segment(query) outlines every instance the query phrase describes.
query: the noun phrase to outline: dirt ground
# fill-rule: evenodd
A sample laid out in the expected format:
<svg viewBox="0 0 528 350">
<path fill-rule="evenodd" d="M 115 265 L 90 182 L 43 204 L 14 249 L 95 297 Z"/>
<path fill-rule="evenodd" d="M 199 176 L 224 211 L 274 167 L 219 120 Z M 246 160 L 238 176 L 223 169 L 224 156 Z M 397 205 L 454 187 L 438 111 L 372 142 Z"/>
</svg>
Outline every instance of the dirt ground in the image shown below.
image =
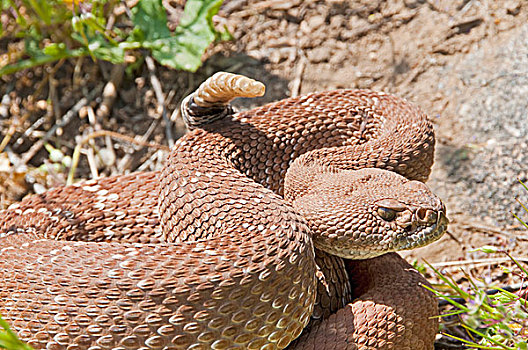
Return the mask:
<svg viewBox="0 0 528 350">
<path fill-rule="evenodd" d="M 215 71 L 224 70 L 241 73 L 263 81 L 267 86 L 266 96 L 258 99 L 237 101 L 239 108 L 247 108 L 267 102 L 314 91 L 339 88 L 365 88 L 390 92 L 406 98 L 422 107 L 434 122 L 437 132 L 437 149 L 436 162 L 429 185 L 445 200 L 451 222 L 448 234 L 434 245 L 403 254 L 409 259 L 424 259 L 446 270 L 469 265 L 475 274 L 481 273 L 504 284 L 513 283 L 511 277 L 505 276 L 490 262 L 482 263 L 490 256 L 470 251 L 485 244 L 497 245 L 516 254 L 522 254 L 528 235 L 509 213 L 517 195 L 485 199 L 499 203 L 493 212 L 476 204 L 470 193 L 477 193 L 478 183 L 470 183 L 466 193 L 457 190 L 457 182 L 464 180 L 463 162 L 476 144 L 468 138 L 460 108 L 478 92 L 468 88 L 462 74 L 453 74 L 462 63 L 471 66 L 476 52 L 484 52 L 471 69 L 493 71 L 498 63 L 488 51 L 498 50 L 521 31 L 528 18 L 528 2 L 520 0 L 389 0 L 324 1 L 280 0 L 256 1 L 227 0 L 215 20 L 219 26 L 226 25 L 235 40 L 214 46 L 208 53 L 203 67 L 195 74 L 171 71 L 159 66 L 150 71 L 145 63 L 131 73 L 102 62 L 94 63 L 88 60 L 67 61 L 4 78 L 0 88 L 0 141 L 7 146 L 0 156 L 0 203 L 3 208 L 29 193 L 38 192 L 65 182 L 68 168 L 61 164 L 62 155 L 72 155 L 74 147 L 83 137 L 99 130 L 110 130 L 147 142 L 168 145 L 185 132 L 177 110 L 181 99 Z M 167 151 L 143 146 L 134 146 L 122 140 L 101 137 L 88 141 L 83 150 L 76 178 L 89 178 L 94 176 L 160 168 Z M 114 101 L 102 92 L 109 80 L 117 84 L 118 92 Z M 56 149 L 51 154 L 40 140 L 45 140 Z M 106 103 L 111 108 L 107 113 L 99 107 Z M 513 172 L 513 182 L 520 175 Z M 484 163 L 481 172 L 489 171 Z"/>
</svg>

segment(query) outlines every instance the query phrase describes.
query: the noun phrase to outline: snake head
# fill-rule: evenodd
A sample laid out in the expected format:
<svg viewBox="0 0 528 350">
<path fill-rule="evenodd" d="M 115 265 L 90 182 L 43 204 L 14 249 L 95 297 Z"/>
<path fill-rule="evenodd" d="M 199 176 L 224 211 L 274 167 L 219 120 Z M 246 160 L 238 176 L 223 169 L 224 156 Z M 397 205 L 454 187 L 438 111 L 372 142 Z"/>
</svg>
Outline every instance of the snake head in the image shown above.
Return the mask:
<svg viewBox="0 0 528 350">
<path fill-rule="evenodd" d="M 369 169 L 338 171 L 318 171 L 321 173 L 310 178 L 311 182 L 306 191 L 296 198 L 290 199 L 295 209 L 306 218 L 313 234 L 313 240 L 316 247 L 329 253 L 349 259 L 361 259 L 374 257 L 388 252 L 415 248 L 426 245 L 440 238 L 447 228 L 446 208 L 439 198 L 422 182 L 408 180 L 404 177 L 393 172 L 377 169 Z"/>
</svg>

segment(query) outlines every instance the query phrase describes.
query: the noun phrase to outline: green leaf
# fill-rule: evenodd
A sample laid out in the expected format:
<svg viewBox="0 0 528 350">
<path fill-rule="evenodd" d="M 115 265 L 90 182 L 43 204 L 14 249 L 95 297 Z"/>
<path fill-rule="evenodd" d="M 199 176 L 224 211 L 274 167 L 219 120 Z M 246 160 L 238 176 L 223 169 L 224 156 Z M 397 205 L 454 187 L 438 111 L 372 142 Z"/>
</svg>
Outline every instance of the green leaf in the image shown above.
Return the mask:
<svg viewBox="0 0 528 350">
<path fill-rule="evenodd" d="M 41 51 L 46 55 L 53 56 L 55 56 L 64 55 L 66 51 L 66 47 L 64 43 L 53 43 L 48 45 Z"/>
<path fill-rule="evenodd" d="M 201 55 L 199 51 L 194 50 L 192 45 L 185 46 L 179 39 L 180 38 L 172 37 L 164 40 L 155 42 L 151 47 L 152 55 L 160 64 L 176 69 L 180 69 L 195 72 L 201 64 Z"/>
<path fill-rule="evenodd" d="M 125 50 L 139 47 L 139 45 L 134 45 L 134 43 L 123 42 L 118 44 L 114 44 L 109 42 L 99 33 L 87 38 L 88 46 L 83 37 L 77 33 L 72 33 L 71 37 L 83 45 L 94 59 L 101 59 L 116 64 L 124 62 Z"/>
<path fill-rule="evenodd" d="M 421 263 L 416 259 L 415 258 L 412 262 L 412 264 L 413 268 L 414 268 L 423 275 L 424 275 L 427 273 L 426 266 L 422 263 Z"/>
<path fill-rule="evenodd" d="M 29 56 L 33 57 L 37 57 L 40 55 L 42 55 L 42 51 L 40 47 L 39 46 L 39 39 L 32 36 L 28 36 L 25 38 L 24 45 L 25 51 Z"/>
<path fill-rule="evenodd" d="M 0 348 L 4 348 L 10 350 L 32 350 L 32 348 L 28 345 L 19 340 L 17 336 L 10 328 L 7 322 L 0 316 Z"/>
<path fill-rule="evenodd" d="M 0 77 L 4 75 L 12 74 L 21 70 L 31 68 L 48 63 L 53 62 L 59 59 L 66 58 L 79 57 L 84 56 L 88 54 L 87 50 L 83 48 L 73 50 L 69 50 L 65 51 L 62 55 L 56 56 L 52 56 L 41 54 L 35 57 L 28 59 L 18 61 L 12 64 L 6 65 L 0 68 Z"/>
<path fill-rule="evenodd" d="M 153 52 L 153 56 L 163 64 L 167 65 L 174 68 L 179 68 L 195 72 L 201 64 L 201 58 L 207 48 L 215 38 L 217 34 L 212 22 L 212 17 L 218 12 L 223 0 L 188 0 L 185 6 L 184 12 L 180 20 L 180 24 L 176 31 L 178 33 L 176 42 L 180 45 L 174 49 L 176 49 L 172 58 L 162 54 Z"/>
<path fill-rule="evenodd" d="M 54 163 L 61 162 L 62 160 L 65 156 L 62 151 L 53 147 L 53 146 L 47 143 L 44 146 L 47 151 L 48 151 L 49 155 L 49 159 Z"/>
<path fill-rule="evenodd" d="M 232 34 L 229 31 L 226 25 L 224 25 L 224 31 L 220 33 L 220 35 L 219 39 L 222 41 L 227 41 L 234 40 L 234 38 Z"/>
<path fill-rule="evenodd" d="M 497 253 L 499 249 L 496 247 L 494 246 L 486 245 L 479 248 L 472 250 L 473 251 L 481 251 L 485 253 L 491 254 L 492 253 Z"/>
<path fill-rule="evenodd" d="M 30 6 L 31 4 L 30 8 L 34 11 L 35 11 L 38 16 L 45 24 L 49 26 L 51 23 L 51 16 L 52 8 L 48 5 L 47 1 L 35 0 L 29 0 Z"/>
<path fill-rule="evenodd" d="M 212 18 L 219 10 L 222 0 L 188 0 L 178 26 L 172 36 L 166 25 L 166 15 L 160 0 L 141 0 L 136 7 L 140 7 L 135 12 L 133 20 L 144 36 L 143 47 L 150 49 L 154 58 L 161 64 L 177 69 L 196 71 L 201 64 L 201 58 L 206 49 L 218 34 L 213 25 Z"/>
<path fill-rule="evenodd" d="M 100 44 L 96 46 L 97 42 L 92 42 L 90 45 L 91 52 L 99 59 L 105 60 L 115 64 L 124 63 L 125 51 L 121 46 L 117 46 Z"/>
<path fill-rule="evenodd" d="M 215 39 L 229 39 L 231 34 L 226 30 L 219 33 L 214 27 L 212 20 L 223 0 L 188 0 L 182 14 L 180 24 L 173 33 L 167 27 L 167 15 L 161 0 L 139 0 L 131 10 L 132 14 L 133 28 L 106 28 L 109 0 L 100 0 L 93 2 L 89 12 L 75 5 L 71 8 L 72 3 L 59 0 L 22 0 L 28 12 L 20 13 L 16 0 L 0 0 L 0 7 L 13 8 L 16 13 L 15 19 L 17 26 L 11 34 L 16 38 L 23 38 L 25 45 L 22 58 L 11 64 L 0 67 L 0 76 L 66 58 L 90 55 L 94 59 L 101 59 L 116 63 L 123 63 L 125 51 L 141 48 L 149 49 L 152 55 L 159 63 L 173 68 L 194 71 L 200 66 L 203 53 Z M 7 29 L 0 26 L 0 36 Z M 70 38 L 76 41 L 72 46 Z"/>
<path fill-rule="evenodd" d="M 135 30 L 138 30 L 142 35 L 145 41 L 146 40 L 152 41 L 161 38 L 169 37 L 171 34 L 167 26 L 167 18 L 165 10 L 162 5 L 161 0 L 140 0 L 132 10 L 132 20 L 135 26 Z"/>
<path fill-rule="evenodd" d="M 506 346 L 500 342 L 493 338 L 475 329 L 470 328 L 463 324 L 462 323 L 462 327 L 467 330 L 477 335 L 491 343 L 503 349 L 513 349 L 511 348 Z"/>
<path fill-rule="evenodd" d="M 95 56 L 96 57 L 100 59 L 108 61 L 115 64 L 123 63 L 124 61 L 125 53 L 123 49 L 119 46 L 115 46 L 117 47 L 101 47 L 97 49 L 92 51 Z"/>
</svg>

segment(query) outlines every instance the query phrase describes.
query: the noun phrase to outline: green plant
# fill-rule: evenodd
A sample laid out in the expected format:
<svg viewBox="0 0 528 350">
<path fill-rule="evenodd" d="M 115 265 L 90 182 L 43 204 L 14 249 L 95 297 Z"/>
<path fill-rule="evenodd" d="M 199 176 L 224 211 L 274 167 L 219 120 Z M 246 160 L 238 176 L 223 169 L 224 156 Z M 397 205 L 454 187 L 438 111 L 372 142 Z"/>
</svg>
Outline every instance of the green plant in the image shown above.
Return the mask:
<svg viewBox="0 0 528 350">
<path fill-rule="evenodd" d="M 527 290 L 521 288 L 520 292 L 514 293 L 499 287 L 494 287 L 474 278 L 468 274 L 464 274 L 469 283 L 469 288 L 461 287 L 453 278 L 445 276 L 431 265 L 427 264 L 444 284 L 435 289 L 424 286 L 439 297 L 454 306 L 453 310 L 440 316 L 457 316 L 461 327 L 466 331 L 467 339 L 445 333 L 446 336 L 459 340 L 469 348 L 521 350 L 528 349 L 528 311 Z M 518 270 L 513 272 L 521 273 L 524 279 L 528 279 L 528 272 L 518 261 L 507 252 L 491 247 L 483 247 L 478 250 L 488 253 L 502 253 L 509 257 Z"/>
<path fill-rule="evenodd" d="M 9 350 L 31 350 L 33 348 L 19 340 L 17 336 L 9 327 L 8 323 L 0 317 L 0 347 Z"/>
<path fill-rule="evenodd" d="M 466 278 L 469 283 L 469 287 L 464 287 L 458 284 L 453 278 L 445 276 L 431 265 L 427 264 L 443 283 L 434 288 L 425 287 L 453 306 L 453 310 L 442 315 L 443 317 L 456 316 L 467 336 L 464 338 L 450 334 L 444 334 L 461 342 L 468 348 L 491 349 L 524 350 L 528 349 L 528 287 L 522 283 L 517 291 L 511 291 L 504 288 L 495 287 L 464 273 Z M 513 264 L 513 269 L 503 268 L 504 272 L 517 274 L 521 281 L 528 281 L 528 270 L 507 251 L 491 246 L 486 246 L 476 250 L 489 254 L 501 254 L 507 256 Z M 528 225 L 518 216 L 513 214 L 527 229 Z M 528 208 L 520 203 L 523 209 L 528 213 Z M 521 182 L 524 187 L 528 192 L 528 188 Z"/>
<path fill-rule="evenodd" d="M 4 14 L 0 23 L 0 39 L 7 38 L 11 42 L 6 53 L 0 56 L 0 76 L 62 59 L 85 56 L 117 63 L 124 63 L 126 51 L 144 48 L 151 51 L 152 56 L 162 64 L 173 68 L 194 71 L 201 65 L 201 57 L 213 40 L 230 38 L 228 31 L 219 32 L 213 27 L 212 18 L 219 10 L 222 0 L 187 0 L 177 28 L 171 32 L 167 25 L 167 16 L 161 0 L 140 0 L 131 8 L 116 16 L 115 20 L 109 21 L 110 17 L 115 15 L 116 6 L 126 6 L 125 2 L 114 0 L 95 0 L 91 1 L 73 0 L 0 0 L 0 7 Z"/>
</svg>

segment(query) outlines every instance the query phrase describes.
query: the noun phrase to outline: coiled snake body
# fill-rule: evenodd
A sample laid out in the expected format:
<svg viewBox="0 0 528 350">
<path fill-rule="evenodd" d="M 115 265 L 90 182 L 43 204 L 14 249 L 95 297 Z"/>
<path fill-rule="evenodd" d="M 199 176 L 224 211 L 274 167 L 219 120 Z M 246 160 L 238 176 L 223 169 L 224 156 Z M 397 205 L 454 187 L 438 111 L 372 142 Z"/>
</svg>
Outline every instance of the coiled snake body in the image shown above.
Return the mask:
<svg viewBox="0 0 528 350">
<path fill-rule="evenodd" d="M 436 327 L 434 298 L 420 285 L 425 280 L 396 254 L 381 254 L 424 245 L 438 238 L 448 225 L 443 204 L 422 182 L 430 173 L 434 144 L 432 125 L 418 108 L 391 95 L 359 90 L 330 91 L 284 100 L 245 112 L 232 113 L 227 101 L 243 93 L 226 96 L 225 79 L 246 90 L 247 79 L 219 74 L 184 103 L 184 117 L 194 130 L 177 141 L 163 172 L 139 173 L 91 181 L 56 189 L 29 198 L 0 213 L 0 312 L 20 335 L 35 348 L 64 349 L 226 349 L 234 348 L 269 349 L 291 347 L 302 349 L 365 349 L 370 348 L 431 349 Z M 220 85 L 219 91 L 209 96 L 208 86 Z M 310 329 L 297 339 L 311 318 Z"/>
</svg>

